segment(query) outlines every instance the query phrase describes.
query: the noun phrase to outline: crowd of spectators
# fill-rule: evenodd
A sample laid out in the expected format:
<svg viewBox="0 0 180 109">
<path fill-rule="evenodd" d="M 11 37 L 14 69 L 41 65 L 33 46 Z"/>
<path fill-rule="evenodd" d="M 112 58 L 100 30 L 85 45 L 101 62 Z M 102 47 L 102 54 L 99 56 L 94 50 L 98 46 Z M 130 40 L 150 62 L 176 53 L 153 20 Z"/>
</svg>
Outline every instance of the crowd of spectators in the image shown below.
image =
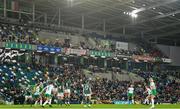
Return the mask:
<svg viewBox="0 0 180 109">
<path fill-rule="evenodd" d="M 12 41 L 20 43 L 27 43 L 39 45 L 44 45 L 60 47 L 67 47 L 80 49 L 103 50 L 115 52 L 118 54 L 123 55 L 130 55 L 128 56 L 137 55 L 150 54 L 150 56 L 154 56 L 155 57 L 159 56 L 163 56 L 161 52 L 159 50 L 152 47 L 146 46 L 144 46 L 148 44 L 144 43 L 141 43 L 144 41 L 140 41 L 136 44 L 141 46 L 136 50 L 130 51 L 132 50 L 122 50 L 124 49 L 119 50 L 115 49 L 115 45 L 111 44 L 107 46 L 108 45 L 102 45 L 104 44 L 100 43 L 102 39 L 94 38 L 94 42 L 96 43 L 95 48 L 88 45 L 88 38 L 84 38 L 87 40 L 80 41 L 80 42 L 77 47 L 77 45 L 72 45 L 72 40 L 70 39 L 65 39 L 63 40 L 57 39 L 53 41 L 49 40 L 44 41 L 40 40 L 38 36 L 41 29 L 37 28 L 32 27 L 34 26 L 22 25 L 16 25 L 4 24 L 0 24 L 0 41 L 4 41 L 4 42 L 8 41 Z M 61 33 L 69 35 L 68 34 L 74 35 L 72 34 L 74 33 L 62 32 L 58 32 Z M 86 37 L 90 37 L 83 34 L 82 35 L 82 36 Z M 50 31 L 52 32 L 59 33 L 56 31 Z M 150 50 L 146 48 L 154 48 Z"/>
<path fill-rule="evenodd" d="M 0 85 L 1 91 L 0 89 L 0 93 L 3 93 L 6 97 L 7 100 L 15 100 L 14 102 L 24 102 L 20 100 L 24 100 L 24 96 L 27 91 L 27 87 L 32 85 L 38 81 L 45 82 L 49 77 L 52 81 L 53 80 L 58 77 L 58 81 L 62 82 L 68 80 L 72 81 L 71 82 L 71 102 L 74 103 L 81 103 L 82 99 L 83 99 L 82 90 L 82 84 L 89 78 L 84 75 L 83 71 L 80 67 L 67 64 L 62 66 L 58 68 L 48 67 L 49 66 L 31 65 L 24 65 L 27 67 L 21 67 L 21 63 L 17 66 L 9 67 L 10 71 L 14 73 L 12 75 L 5 72 L 5 71 L 1 69 L 0 72 L 0 79 L 2 82 Z M 93 93 L 92 98 L 102 103 L 107 103 L 107 101 L 111 101 L 118 100 L 126 101 L 127 99 L 127 90 L 130 84 L 134 84 L 135 92 L 135 101 L 141 103 L 142 103 L 146 95 L 142 93 L 145 91 L 145 84 L 148 85 L 148 81 L 142 82 L 138 82 L 132 83 L 129 81 L 109 80 L 105 78 L 99 79 L 101 78 L 96 78 L 92 80 L 91 79 L 90 85 L 91 84 Z M 135 73 L 146 79 L 150 77 L 154 78 L 157 85 L 157 90 L 158 94 L 156 100 L 158 103 L 162 103 L 166 102 L 175 103 L 180 100 L 180 94 L 179 89 L 180 83 L 176 82 L 176 81 L 168 79 L 166 75 L 160 73 L 146 72 L 137 72 Z M 33 73 L 32 74 L 26 77 L 24 75 L 29 72 Z M 17 75 L 20 69 L 22 69 L 18 77 Z M 18 101 L 14 98 L 19 98 L 20 101 Z M 8 77 L 8 75 L 10 79 L 4 77 Z M 5 68 L 7 69 L 8 65 Z"/>
<path fill-rule="evenodd" d="M 135 50 L 133 51 L 121 49 L 119 50 L 116 49 L 115 52 L 116 50 L 117 55 L 124 55 L 128 56 L 137 55 L 143 55 L 145 53 L 143 51 L 139 50 Z"/>
<path fill-rule="evenodd" d="M 10 41 L 25 43 L 38 43 L 37 39 L 36 41 L 36 36 L 38 32 L 37 30 L 30 29 L 29 27 L 23 26 L 13 25 L 5 24 L 1 24 L 0 27 L 0 41 L 5 41 L 3 42 Z"/>
<path fill-rule="evenodd" d="M 147 52 L 150 56 L 155 57 L 168 57 L 158 49 L 155 44 L 151 43 L 145 39 L 139 39 L 135 42 L 140 46 L 138 47 L 143 48 L 141 51 L 147 54 Z"/>
</svg>

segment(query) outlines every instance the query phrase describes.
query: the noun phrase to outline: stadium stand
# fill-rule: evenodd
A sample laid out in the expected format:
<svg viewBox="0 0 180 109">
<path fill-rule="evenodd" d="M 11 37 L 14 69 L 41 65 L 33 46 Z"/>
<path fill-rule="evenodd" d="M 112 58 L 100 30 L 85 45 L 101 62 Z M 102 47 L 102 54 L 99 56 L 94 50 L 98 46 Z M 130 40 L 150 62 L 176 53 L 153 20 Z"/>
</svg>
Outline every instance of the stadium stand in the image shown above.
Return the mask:
<svg viewBox="0 0 180 109">
<path fill-rule="evenodd" d="M 36 99 L 34 95 L 39 84 L 43 86 L 40 96 L 44 103 L 48 97 L 43 91 L 47 90 L 47 87 L 53 83 L 53 95 L 51 99 L 54 105 L 59 103 L 58 93 L 59 84 L 71 91 L 68 102 L 68 96 L 64 89 L 63 90 L 64 104 L 68 105 L 70 100 L 70 104 L 81 104 L 88 101 L 84 95 L 85 84 L 91 84 L 92 98 L 89 104 L 93 103 L 96 104 L 119 104 L 144 104 L 144 100 L 148 94 L 142 93 L 147 91 L 145 87 L 149 85 L 149 81 L 152 77 L 156 84 L 153 85 L 157 87 L 157 94 L 155 100 L 156 104 L 169 103 L 176 104 L 180 102 L 180 71 L 173 69 L 169 70 L 170 64 L 173 61 L 161 51 L 156 44 L 151 43 L 144 38 L 127 39 L 121 37 L 117 39 L 109 35 L 101 35 L 95 32 L 78 32 L 74 30 L 70 31 L 63 29 L 59 26 L 52 24 L 41 24 L 20 19 L 17 24 L 9 22 L 11 20 L 4 19 L 0 20 L 0 95 L 0 104 L 36 104 Z M 127 92 L 133 87 L 133 98 L 130 99 Z M 125 35 L 125 31 L 123 28 L 123 35 Z M 149 95 L 152 95 L 152 89 Z M 31 99 L 27 98 L 31 96 Z"/>
</svg>

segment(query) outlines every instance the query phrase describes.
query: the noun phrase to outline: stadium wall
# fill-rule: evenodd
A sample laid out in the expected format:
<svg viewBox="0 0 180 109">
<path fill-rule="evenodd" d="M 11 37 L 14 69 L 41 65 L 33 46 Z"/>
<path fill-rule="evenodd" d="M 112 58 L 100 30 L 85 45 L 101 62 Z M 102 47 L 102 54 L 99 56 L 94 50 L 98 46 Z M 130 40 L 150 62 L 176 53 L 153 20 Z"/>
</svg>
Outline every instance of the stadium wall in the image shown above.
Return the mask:
<svg viewBox="0 0 180 109">
<path fill-rule="evenodd" d="M 171 60 L 172 58 L 172 65 L 179 66 L 180 66 L 180 60 L 178 60 L 178 59 L 180 55 L 180 47 L 172 46 L 162 45 L 158 44 L 157 46 L 165 55 L 166 53 L 166 57 L 167 55 Z"/>
<path fill-rule="evenodd" d="M 133 43 L 128 43 L 128 50 L 133 51 L 138 49 L 137 45 Z"/>
</svg>

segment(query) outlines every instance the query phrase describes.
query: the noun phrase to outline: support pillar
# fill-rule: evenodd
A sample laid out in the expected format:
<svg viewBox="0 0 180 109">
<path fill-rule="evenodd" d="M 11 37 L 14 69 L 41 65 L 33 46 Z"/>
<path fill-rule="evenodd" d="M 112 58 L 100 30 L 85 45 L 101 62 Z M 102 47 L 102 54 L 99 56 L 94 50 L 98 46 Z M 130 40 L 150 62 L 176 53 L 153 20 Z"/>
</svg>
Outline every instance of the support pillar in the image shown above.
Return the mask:
<svg viewBox="0 0 180 109">
<path fill-rule="evenodd" d="M 144 36 L 144 32 L 141 32 L 141 37 L 143 40 Z"/>
<path fill-rule="evenodd" d="M 4 16 L 6 19 L 7 15 L 7 3 L 6 2 L 8 1 L 4 0 Z"/>
<path fill-rule="evenodd" d="M 157 45 L 158 41 L 158 38 L 156 36 L 155 38 L 155 42 Z"/>
<path fill-rule="evenodd" d="M 32 10 L 33 8 L 32 13 L 32 21 L 34 24 L 35 20 L 35 0 L 33 0 L 33 3 Z"/>
<path fill-rule="evenodd" d="M 61 25 L 61 11 L 59 7 L 59 11 L 58 24 L 59 28 Z"/>
<path fill-rule="evenodd" d="M 174 40 L 174 46 L 177 46 L 177 42 L 178 41 Z"/>
<path fill-rule="evenodd" d="M 127 34 L 126 33 L 126 29 L 127 28 L 123 27 L 123 35 Z"/>
<path fill-rule="evenodd" d="M 47 22 L 47 14 L 45 12 L 44 17 L 44 23 L 46 26 Z"/>
<path fill-rule="evenodd" d="M 19 19 L 21 19 L 21 13 L 19 13 Z"/>
<path fill-rule="evenodd" d="M 106 34 L 106 20 L 104 18 L 103 23 L 103 27 L 104 37 L 107 37 L 105 36 Z"/>
<path fill-rule="evenodd" d="M 84 30 L 84 15 L 82 15 L 82 30 Z"/>
</svg>

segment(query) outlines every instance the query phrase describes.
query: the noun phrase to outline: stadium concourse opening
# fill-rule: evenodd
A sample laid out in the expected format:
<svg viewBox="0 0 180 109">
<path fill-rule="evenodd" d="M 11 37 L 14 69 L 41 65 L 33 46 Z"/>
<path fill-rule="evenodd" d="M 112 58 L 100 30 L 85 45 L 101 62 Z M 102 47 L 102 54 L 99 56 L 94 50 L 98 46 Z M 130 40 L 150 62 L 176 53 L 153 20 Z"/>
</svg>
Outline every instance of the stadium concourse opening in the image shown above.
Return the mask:
<svg viewBox="0 0 180 109">
<path fill-rule="evenodd" d="M 96 109 L 180 109 L 180 30 L 180 0 L 0 0 L 0 108 L 7 109 L 20 109 L 46 108 L 77 109 L 87 108 Z"/>
</svg>

